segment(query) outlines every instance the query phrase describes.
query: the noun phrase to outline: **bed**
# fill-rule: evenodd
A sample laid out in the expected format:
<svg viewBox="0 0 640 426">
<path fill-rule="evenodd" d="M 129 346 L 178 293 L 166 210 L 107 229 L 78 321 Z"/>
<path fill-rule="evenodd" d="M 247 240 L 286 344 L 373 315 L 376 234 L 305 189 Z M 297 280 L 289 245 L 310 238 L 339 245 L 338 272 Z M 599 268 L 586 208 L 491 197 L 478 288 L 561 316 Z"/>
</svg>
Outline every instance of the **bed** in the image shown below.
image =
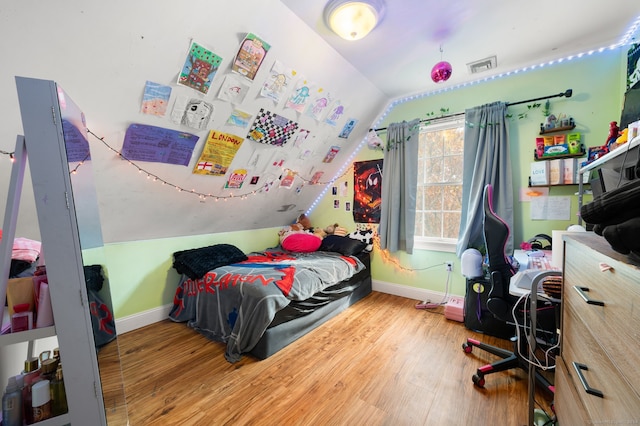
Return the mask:
<svg viewBox="0 0 640 426">
<path fill-rule="evenodd" d="M 371 293 L 370 255 L 365 243 L 346 237 L 325 238 L 319 249 L 311 252 L 294 252 L 285 250 L 280 246 L 263 251 L 245 254 L 233 245 L 221 244 L 174 253 L 173 266 L 180 276 L 169 318 L 176 322 L 182 322 L 213 341 L 226 343 L 225 358 L 231 363 L 237 362 L 247 353 L 261 360 L 269 357 Z"/>
</svg>

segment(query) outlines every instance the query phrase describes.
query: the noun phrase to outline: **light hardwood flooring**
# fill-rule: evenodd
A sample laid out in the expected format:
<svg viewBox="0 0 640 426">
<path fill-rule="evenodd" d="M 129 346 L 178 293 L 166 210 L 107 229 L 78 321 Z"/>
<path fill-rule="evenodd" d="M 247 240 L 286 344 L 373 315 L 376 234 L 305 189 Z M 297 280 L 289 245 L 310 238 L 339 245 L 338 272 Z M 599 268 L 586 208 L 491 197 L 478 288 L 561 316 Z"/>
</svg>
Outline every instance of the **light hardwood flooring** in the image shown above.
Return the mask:
<svg viewBox="0 0 640 426">
<path fill-rule="evenodd" d="M 416 300 L 375 292 L 347 310 L 266 360 L 245 356 L 238 363 L 230 364 L 224 358 L 224 344 L 209 341 L 185 325 L 167 320 L 124 334 L 118 338 L 125 386 L 129 423 L 134 426 L 153 425 L 526 425 L 528 416 L 527 379 L 524 371 L 514 370 L 487 376 L 485 389 L 474 387 L 471 378 L 479 366 L 497 359 L 475 347 L 472 354 L 465 354 L 461 345 L 468 336 L 509 349 L 512 343 L 469 331 L 460 323 L 446 319 L 441 308 L 435 311 L 415 309 Z M 545 409 L 549 409 L 549 396 L 539 393 L 536 399 Z"/>
</svg>

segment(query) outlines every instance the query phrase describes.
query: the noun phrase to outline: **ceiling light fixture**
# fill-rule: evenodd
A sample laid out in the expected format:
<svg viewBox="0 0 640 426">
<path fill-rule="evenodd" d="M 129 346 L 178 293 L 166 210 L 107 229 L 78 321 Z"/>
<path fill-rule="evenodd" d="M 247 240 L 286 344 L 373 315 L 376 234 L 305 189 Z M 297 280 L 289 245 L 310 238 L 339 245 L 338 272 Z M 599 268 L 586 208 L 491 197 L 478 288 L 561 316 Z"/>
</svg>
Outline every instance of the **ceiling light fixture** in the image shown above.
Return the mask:
<svg viewBox="0 0 640 426">
<path fill-rule="evenodd" d="M 334 33 L 346 40 L 352 41 L 361 39 L 371 32 L 381 20 L 385 11 L 385 3 L 381 0 L 361 0 L 357 1 L 343 0 L 331 0 L 325 8 L 325 22 Z"/>
</svg>

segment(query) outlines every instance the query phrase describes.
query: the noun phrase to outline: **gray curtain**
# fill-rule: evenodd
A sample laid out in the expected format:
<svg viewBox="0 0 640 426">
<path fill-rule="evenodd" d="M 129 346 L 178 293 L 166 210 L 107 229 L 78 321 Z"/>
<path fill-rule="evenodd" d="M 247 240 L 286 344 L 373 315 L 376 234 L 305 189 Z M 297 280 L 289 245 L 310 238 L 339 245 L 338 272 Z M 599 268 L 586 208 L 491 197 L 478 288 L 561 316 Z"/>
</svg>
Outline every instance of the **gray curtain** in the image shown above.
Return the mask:
<svg viewBox="0 0 640 426">
<path fill-rule="evenodd" d="M 390 124 L 387 129 L 387 142 L 384 155 L 383 166 L 381 215 L 379 229 L 380 243 L 381 249 L 387 249 L 391 252 L 402 250 L 412 254 L 415 223 L 417 180 L 417 173 L 420 119 L 415 119 L 409 122 L 395 123 Z"/>
<path fill-rule="evenodd" d="M 512 172 L 510 157 L 508 124 L 506 117 L 507 105 L 503 102 L 496 102 L 466 110 L 465 115 L 466 126 L 465 131 L 463 169 L 462 211 L 459 237 L 457 245 L 457 254 L 459 258 L 468 247 L 478 248 L 484 245 L 482 230 L 483 210 L 482 205 L 483 191 L 486 184 L 493 184 L 493 201 L 494 211 L 513 229 L 513 195 Z M 513 252 L 513 234 L 510 234 L 505 250 L 508 255 Z"/>
</svg>

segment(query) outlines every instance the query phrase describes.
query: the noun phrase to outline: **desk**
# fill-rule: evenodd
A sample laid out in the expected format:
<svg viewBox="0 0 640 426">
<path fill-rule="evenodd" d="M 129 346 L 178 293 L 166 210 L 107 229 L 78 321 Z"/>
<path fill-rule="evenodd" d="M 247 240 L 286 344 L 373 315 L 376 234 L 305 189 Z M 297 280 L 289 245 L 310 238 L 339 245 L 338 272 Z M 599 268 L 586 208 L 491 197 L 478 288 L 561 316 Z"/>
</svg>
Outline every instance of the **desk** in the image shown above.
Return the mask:
<svg viewBox="0 0 640 426">
<path fill-rule="evenodd" d="M 539 250 L 534 253 L 543 253 L 543 256 L 531 256 L 531 251 L 519 250 L 514 250 L 514 257 L 520 265 L 519 272 L 527 270 L 552 271 L 559 271 L 561 270 L 552 266 L 552 251 L 548 250 Z M 530 289 L 517 287 L 514 280 L 512 279 L 509 284 L 509 292 L 511 295 L 520 297 L 529 293 Z"/>
<path fill-rule="evenodd" d="M 531 253 L 523 250 L 515 250 L 514 257 L 520 264 L 519 272 L 531 270 L 539 271 L 540 275 L 536 275 L 531 285 L 538 287 L 538 282 L 546 276 L 552 275 L 556 275 L 562 271 L 552 266 L 552 251 L 544 251 L 543 256 L 531 256 Z M 529 333 L 526 337 L 529 348 L 528 388 L 529 406 L 529 425 L 533 424 L 535 412 L 535 403 L 534 399 L 535 391 L 535 380 L 536 368 L 533 364 L 533 357 L 537 347 L 536 326 L 529 327 Z M 552 298 L 541 292 L 515 286 L 516 281 L 512 278 L 509 285 L 509 291 L 512 295 L 521 297 L 530 294 L 529 303 L 529 313 L 531 324 L 536 324 L 538 303 L 540 295 L 544 299 L 556 304 L 562 302 L 558 299 Z"/>
</svg>

